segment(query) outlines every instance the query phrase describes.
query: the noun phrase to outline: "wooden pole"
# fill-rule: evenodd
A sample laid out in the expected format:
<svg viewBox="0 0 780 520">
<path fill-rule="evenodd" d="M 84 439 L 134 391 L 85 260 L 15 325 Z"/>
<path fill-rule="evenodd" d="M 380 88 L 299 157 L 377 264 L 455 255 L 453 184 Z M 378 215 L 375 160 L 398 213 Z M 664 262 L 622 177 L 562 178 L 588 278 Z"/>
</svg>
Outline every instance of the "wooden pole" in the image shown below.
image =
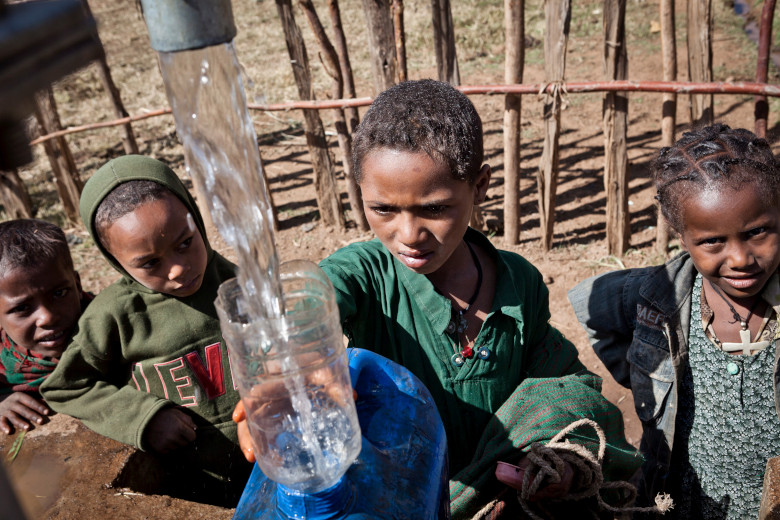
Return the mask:
<svg viewBox="0 0 780 520">
<path fill-rule="evenodd" d="M 81 190 L 83 186 L 80 179 L 69 147 L 64 136 L 43 144 L 54 176 L 56 189 L 63 206 L 64 213 L 70 222 L 79 222 L 79 202 Z M 48 134 L 62 129 L 56 106 L 55 100 L 51 88 L 47 87 L 35 95 L 35 116 L 38 122 L 42 134 Z"/>
<path fill-rule="evenodd" d="M 406 57 L 405 36 L 403 10 L 404 12 L 403 0 L 392 0 L 392 8 L 395 36 L 394 36 L 396 52 L 396 58 L 398 66 L 398 79 L 400 83 L 408 80 Z"/>
<path fill-rule="evenodd" d="M 0 171 L 0 196 L 5 212 L 8 217 L 13 219 L 22 218 L 33 218 L 32 204 L 30 197 L 16 169 L 6 171 Z"/>
<path fill-rule="evenodd" d="M 769 58 L 772 40 L 772 33 L 773 17 L 775 9 L 775 0 L 765 0 L 762 11 L 759 34 L 757 67 L 756 72 L 756 83 L 767 83 L 768 73 Z M 769 107 L 766 96 L 756 96 L 754 113 L 755 115 L 755 132 L 758 137 L 765 138 L 766 136 Z"/>
<path fill-rule="evenodd" d="M 628 169 L 627 146 L 628 98 L 625 93 L 605 93 L 603 104 L 603 122 L 605 138 L 605 158 L 604 181 L 606 193 L 606 231 L 609 253 L 613 255 L 623 255 L 628 248 L 630 241 L 630 215 L 628 209 Z M 625 18 L 626 0 L 604 0 L 604 64 L 606 79 L 626 79 L 628 75 L 628 62 L 625 33 Z"/>
<path fill-rule="evenodd" d="M 545 57 L 545 72 L 546 82 L 556 85 L 552 93 L 545 95 L 543 112 L 544 130 L 544 142 L 540 165 L 537 173 L 540 225 L 541 223 L 541 246 L 546 251 L 551 249 L 553 233 L 554 211 L 559 163 L 559 143 L 562 96 L 560 86 L 565 78 L 565 58 L 567 46 L 571 12 L 570 0 L 546 0 L 545 5 L 545 14 L 546 28 L 544 53 Z"/>
<path fill-rule="evenodd" d="M 97 61 L 100 80 L 111 99 L 115 115 L 118 118 L 128 117 L 128 114 L 123 104 L 119 90 L 113 80 L 107 61 L 104 49 L 101 41 L 100 46 L 100 56 Z M 138 148 L 130 122 L 122 124 L 123 132 L 122 142 L 126 154 L 138 154 Z M 91 12 L 87 0 L 82 0 L 82 5 L 86 13 L 91 16 Z M 95 39 L 100 42 L 99 34 L 95 31 Z"/>
<path fill-rule="evenodd" d="M 352 165 L 352 139 L 347 129 L 347 125 L 343 109 L 336 108 L 332 111 L 334 118 L 334 122 L 337 133 L 339 146 L 342 156 L 342 163 L 346 180 L 348 197 L 356 224 L 361 231 L 367 231 L 369 227 L 365 215 L 359 188 L 355 180 Z M 342 98 L 343 83 L 339 61 L 335 48 L 331 43 L 319 18 L 311 0 L 298 0 L 306 15 L 313 33 L 319 44 L 324 62 L 326 72 L 330 75 L 333 80 L 331 90 L 331 94 L 334 99 Z"/>
<path fill-rule="evenodd" d="M 392 20 L 388 0 L 362 0 L 368 28 L 370 49 L 374 81 L 375 95 L 395 84 L 396 74 L 395 41 Z"/>
<path fill-rule="evenodd" d="M 675 26 L 675 0 L 661 0 L 660 7 L 663 71 L 664 81 L 677 81 L 677 56 Z M 677 101 L 677 93 L 663 93 L 662 104 L 662 147 L 671 147 L 675 140 Z M 665 219 L 659 209 L 657 217 L 656 238 L 656 250 L 665 256 L 668 248 L 670 229 Z"/>
<path fill-rule="evenodd" d="M 521 226 L 520 201 L 520 163 L 521 95 L 506 94 L 503 127 L 504 152 L 504 238 L 508 245 L 518 244 Z M 505 84 L 522 83 L 524 63 L 524 0 L 504 0 L 505 28 Z"/>
<path fill-rule="evenodd" d="M 344 218 L 340 200 L 336 186 L 336 181 L 332 163 L 327 147 L 327 142 L 323 125 L 317 111 L 308 109 L 303 111 L 305 135 L 311 158 L 317 203 L 322 221 L 326 226 L 334 226 L 340 229 L 345 227 Z M 309 64 L 304 41 L 300 29 L 295 21 L 291 3 L 291 0 L 276 0 L 277 9 L 281 19 L 294 76 L 299 93 L 299 97 L 306 100 L 314 98 L 311 82 Z"/>
<path fill-rule="evenodd" d="M 340 15 L 340 12 L 337 0 L 328 0 L 328 4 L 330 16 L 335 36 L 335 44 L 339 59 L 339 62 L 343 80 L 345 94 L 347 98 L 356 98 L 356 94 L 353 74 L 349 57 L 347 44 Z M 354 133 L 359 121 L 358 107 L 352 106 L 347 108 L 347 112 L 349 127 L 349 132 Z"/>
<path fill-rule="evenodd" d="M 712 23 L 711 0 L 687 0 L 687 34 L 689 79 L 694 82 L 711 82 L 713 77 L 712 70 Z M 690 104 L 691 124 L 695 127 L 712 125 L 714 117 L 713 95 L 690 95 Z"/>
<path fill-rule="evenodd" d="M 450 0 L 431 0 L 432 21 L 434 37 L 434 44 L 438 75 L 438 79 L 456 85 L 460 85 L 460 79 L 455 45 L 454 30 Z"/>
</svg>

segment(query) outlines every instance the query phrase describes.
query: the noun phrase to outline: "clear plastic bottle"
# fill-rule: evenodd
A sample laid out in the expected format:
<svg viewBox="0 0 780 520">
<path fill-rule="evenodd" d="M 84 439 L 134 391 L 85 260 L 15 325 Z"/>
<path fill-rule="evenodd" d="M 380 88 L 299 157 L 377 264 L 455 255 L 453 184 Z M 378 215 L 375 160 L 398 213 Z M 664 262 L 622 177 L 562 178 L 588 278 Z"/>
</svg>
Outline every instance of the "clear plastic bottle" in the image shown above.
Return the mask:
<svg viewBox="0 0 780 520">
<path fill-rule="evenodd" d="M 255 445 L 258 466 L 267 477 L 289 489 L 303 493 L 316 493 L 336 485 L 361 451 L 361 434 L 353 398 L 345 349 L 332 285 L 316 264 L 306 261 L 282 263 L 280 275 L 285 309 L 283 315 L 250 320 L 248 316 L 262 314 L 247 311 L 247 304 L 235 278 L 220 286 L 216 304 L 224 337 L 228 345 L 233 373 L 246 408 L 249 428 Z"/>
</svg>

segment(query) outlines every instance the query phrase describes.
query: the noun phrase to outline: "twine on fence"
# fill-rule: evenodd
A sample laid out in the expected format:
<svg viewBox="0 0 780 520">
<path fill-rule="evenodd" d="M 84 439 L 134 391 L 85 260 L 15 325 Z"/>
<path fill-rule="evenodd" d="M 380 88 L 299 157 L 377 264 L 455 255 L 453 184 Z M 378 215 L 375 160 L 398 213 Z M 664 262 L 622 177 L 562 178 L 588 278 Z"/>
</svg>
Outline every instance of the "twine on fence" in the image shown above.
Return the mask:
<svg viewBox="0 0 780 520">
<path fill-rule="evenodd" d="M 639 507 L 627 506 L 636 498 L 637 490 L 633 485 L 625 481 L 605 482 L 602 471 L 602 465 L 606 447 L 606 439 L 603 431 L 598 424 L 589 419 L 582 419 L 572 423 L 561 431 L 546 445 L 539 443 L 533 443 L 527 455 L 533 464 L 525 472 L 521 488 L 517 493 L 518 502 L 529 517 L 535 520 L 544 520 L 531 506 L 530 498 L 546 483 L 559 483 L 567 461 L 576 471 L 576 487 L 566 496 L 557 500 L 571 501 L 594 497 L 600 510 L 614 513 L 633 512 L 652 512 L 662 514 L 673 508 L 673 502 L 669 494 L 659 495 L 655 498 L 655 506 Z M 582 445 L 571 443 L 563 438 L 569 433 L 582 426 L 588 426 L 595 431 L 599 439 L 599 447 L 597 456 Z M 605 502 L 600 491 L 609 489 L 625 491 L 619 505 L 613 506 Z"/>
<path fill-rule="evenodd" d="M 540 98 L 544 97 L 546 102 L 549 95 L 552 99 L 552 114 L 560 110 L 565 110 L 569 104 L 569 100 L 568 93 L 565 82 L 560 80 L 549 82 L 541 85 L 537 96 Z M 550 92 L 546 92 L 549 88 Z"/>
</svg>

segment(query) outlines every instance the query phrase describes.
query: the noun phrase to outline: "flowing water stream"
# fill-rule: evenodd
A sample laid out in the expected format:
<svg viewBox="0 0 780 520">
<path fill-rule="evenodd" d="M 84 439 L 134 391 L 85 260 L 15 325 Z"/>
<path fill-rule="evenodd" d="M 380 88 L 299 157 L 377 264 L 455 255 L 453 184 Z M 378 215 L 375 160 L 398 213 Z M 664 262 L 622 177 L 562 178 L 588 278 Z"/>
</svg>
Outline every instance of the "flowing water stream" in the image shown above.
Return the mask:
<svg viewBox="0 0 780 520">
<path fill-rule="evenodd" d="M 232 42 L 184 52 L 159 53 L 161 69 L 168 97 L 171 103 L 178 133 L 184 146 L 186 163 L 199 195 L 206 198 L 212 219 L 225 241 L 237 253 L 238 276 L 248 307 L 247 312 L 252 319 L 280 316 L 283 308 L 278 276 L 279 262 L 273 241 L 273 215 L 262 173 L 262 168 L 253 125 L 248 113 L 241 72 Z"/>
<path fill-rule="evenodd" d="M 274 245 L 272 209 L 268 199 L 253 124 L 248 112 L 240 67 L 232 42 L 199 49 L 159 54 L 162 74 L 175 119 L 178 135 L 184 146 L 186 163 L 199 195 L 207 201 L 212 219 L 225 241 L 237 254 L 239 291 L 232 291 L 229 304 L 220 297 L 218 308 L 230 323 L 230 338 L 226 335 L 233 363 L 240 365 L 235 372 L 246 405 L 250 430 L 259 449 L 258 462 L 265 473 L 286 485 L 305 492 L 318 491 L 334 485 L 360 452 L 359 427 L 351 393 L 337 310 L 333 316 L 336 333 L 301 340 L 297 335 L 300 306 L 282 288 L 279 262 Z M 326 282 L 327 296 L 313 295 L 301 304 L 335 308 L 331 286 Z M 316 368 L 300 367 L 300 349 L 323 355 L 322 362 Z M 349 399 L 333 399 L 333 388 L 347 388 Z M 313 330 L 322 325 L 314 319 Z M 285 309 L 285 294 L 290 299 Z"/>
</svg>

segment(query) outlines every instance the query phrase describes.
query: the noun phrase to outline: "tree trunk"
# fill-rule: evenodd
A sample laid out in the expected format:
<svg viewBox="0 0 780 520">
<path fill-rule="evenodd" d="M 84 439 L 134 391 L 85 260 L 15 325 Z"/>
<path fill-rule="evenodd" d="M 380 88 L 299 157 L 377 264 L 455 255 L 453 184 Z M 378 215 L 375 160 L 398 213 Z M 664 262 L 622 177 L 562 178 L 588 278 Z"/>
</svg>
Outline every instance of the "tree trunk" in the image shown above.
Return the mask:
<svg viewBox="0 0 780 520">
<path fill-rule="evenodd" d="M 332 163 L 327 147 L 327 142 L 323 125 L 317 110 L 303 110 L 305 135 L 311 158 L 318 207 L 323 224 L 344 229 L 344 218 Z M 309 64 L 304 41 L 300 30 L 295 21 L 290 0 L 276 0 L 277 8 L 281 19 L 293 71 L 300 98 L 304 100 L 314 99 L 311 83 Z"/>
<path fill-rule="evenodd" d="M 677 81 L 677 55 L 675 31 L 675 11 L 674 0 L 661 0 L 660 6 L 663 68 L 663 75 L 664 81 Z M 662 109 L 662 146 L 667 147 L 672 146 L 675 140 L 677 97 L 676 93 L 664 93 Z M 670 229 L 659 208 L 657 217 L 656 238 L 656 250 L 664 255 L 667 253 Z"/>
<path fill-rule="evenodd" d="M 352 139 L 348 131 L 344 111 L 340 108 L 335 108 L 333 112 L 340 150 L 342 154 L 342 161 L 347 187 L 347 192 L 355 222 L 361 231 L 367 231 L 369 227 L 364 212 L 359 189 L 354 177 L 352 165 Z M 299 0 L 300 4 L 306 15 L 313 33 L 319 44 L 326 70 L 333 80 L 331 90 L 332 99 L 341 99 L 343 90 L 343 83 L 338 56 L 323 27 L 311 0 Z"/>
<path fill-rule="evenodd" d="M 456 52 L 453 21 L 452 18 L 451 5 L 449 0 L 431 0 L 432 17 L 434 36 L 434 48 L 435 48 L 438 77 L 440 81 L 448 82 L 453 85 L 460 85 L 460 79 Z"/>
<path fill-rule="evenodd" d="M 375 91 L 375 95 L 395 84 L 396 72 L 395 44 L 393 27 L 388 0 L 362 0 L 368 28 Z"/>
<path fill-rule="evenodd" d="M 711 82 L 713 77 L 712 70 L 712 23 L 711 0 L 688 0 L 687 7 L 687 31 L 689 80 L 695 82 Z M 691 123 L 693 127 L 707 126 L 713 123 L 714 115 L 713 94 L 696 94 L 690 96 L 690 111 Z"/>
<path fill-rule="evenodd" d="M 503 136 L 504 140 L 504 236 L 507 243 L 513 245 L 518 244 L 521 226 L 520 203 L 520 153 L 521 95 L 506 94 L 505 101 Z M 522 84 L 524 61 L 524 0 L 504 0 L 506 45 L 505 64 L 505 84 Z"/>
<path fill-rule="evenodd" d="M 553 94 L 545 94 L 543 113 L 544 127 L 544 142 L 540 165 L 537 173 L 540 223 L 541 227 L 541 245 L 544 250 L 550 250 L 552 243 L 556 192 L 559 163 L 560 116 L 562 99 L 560 89 L 555 88 Z M 545 69 L 546 83 L 562 83 L 565 75 L 565 60 L 571 12 L 570 0 L 546 0 L 545 5 L 546 32 L 545 37 Z"/>
<path fill-rule="evenodd" d="M 356 93 L 354 83 L 354 79 L 349 56 L 347 44 L 340 15 L 340 12 L 337 0 L 328 0 L 328 5 L 332 24 L 335 35 L 336 47 L 339 58 L 339 62 L 343 80 L 343 87 L 347 98 L 356 98 Z M 359 121 L 359 116 L 357 107 L 349 107 L 347 111 L 349 126 L 349 132 L 354 133 Z"/>
<path fill-rule="evenodd" d="M 630 241 L 630 215 L 628 209 L 628 166 L 627 149 L 628 97 L 626 92 L 610 92 L 605 94 L 603 102 L 603 121 L 605 137 L 605 160 L 604 181 L 607 198 L 606 219 L 606 231 L 609 253 L 613 255 L 623 255 L 628 248 Z M 623 80 L 628 78 L 628 63 L 625 33 L 625 18 L 626 0 L 604 0 L 604 64 L 606 80 Z"/>
<path fill-rule="evenodd" d="M 33 218 L 32 206 L 30 197 L 16 169 L 7 171 L 0 171 L 0 198 L 7 216 L 12 219 L 23 218 Z"/>
<path fill-rule="evenodd" d="M 56 189 L 63 205 L 63 209 L 67 219 L 72 222 L 79 222 L 79 202 L 82 185 L 69 147 L 64 137 L 60 137 L 43 143 L 55 180 Z M 58 131 L 62 129 L 51 87 L 47 87 L 35 95 L 35 115 L 43 135 Z"/>
</svg>

